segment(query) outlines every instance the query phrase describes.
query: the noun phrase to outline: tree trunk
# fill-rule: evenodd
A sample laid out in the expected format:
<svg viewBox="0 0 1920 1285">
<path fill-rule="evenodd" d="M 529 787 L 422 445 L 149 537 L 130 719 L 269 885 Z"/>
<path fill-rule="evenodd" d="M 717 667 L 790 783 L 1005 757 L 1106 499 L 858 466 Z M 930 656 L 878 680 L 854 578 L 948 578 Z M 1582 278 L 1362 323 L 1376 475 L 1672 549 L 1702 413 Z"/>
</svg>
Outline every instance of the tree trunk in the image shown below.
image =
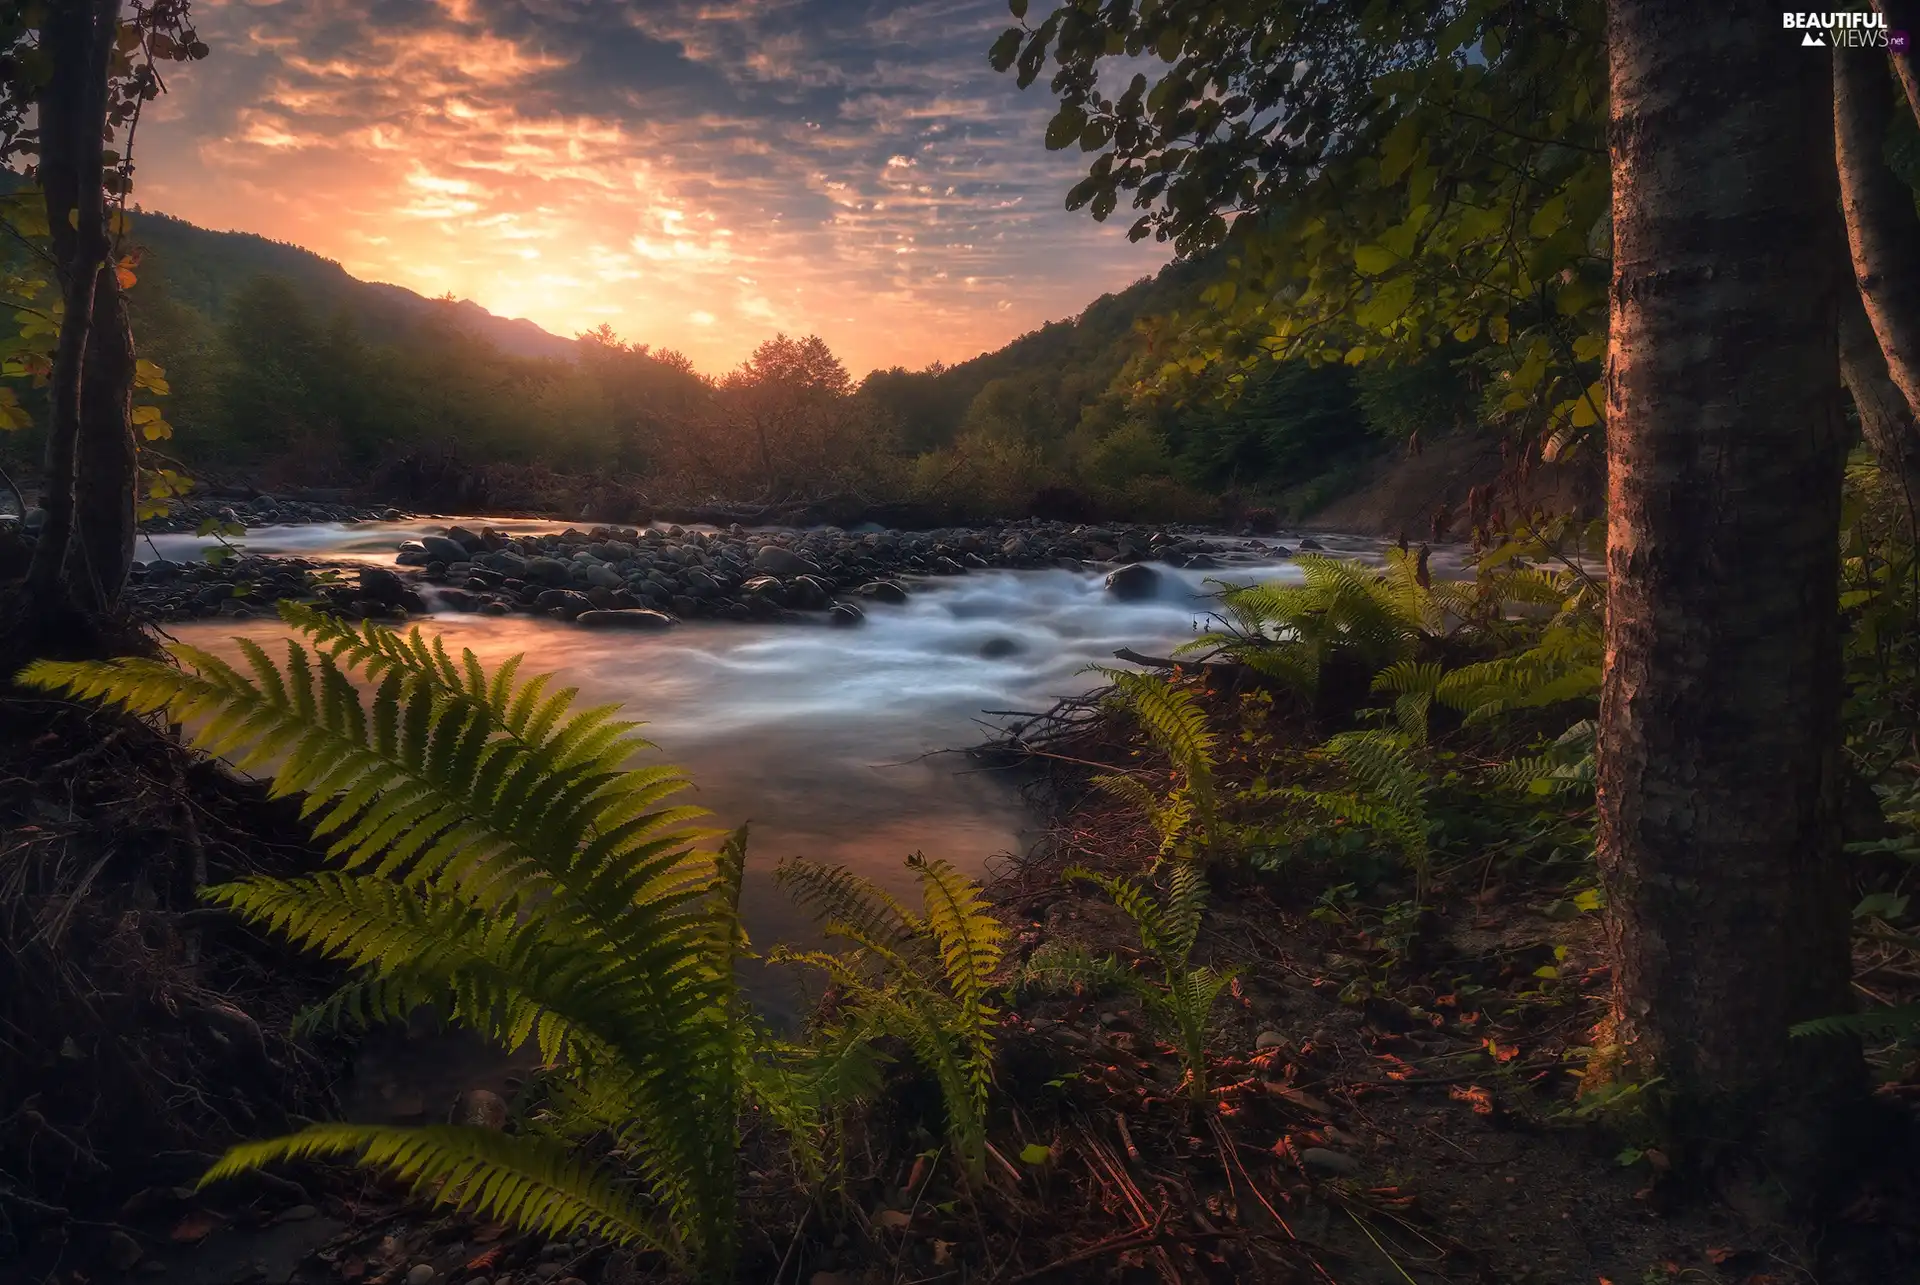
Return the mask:
<svg viewBox="0 0 1920 1285">
<path fill-rule="evenodd" d="M 1886 358 L 1890 376 L 1913 409 L 1920 410 L 1920 213 L 1916 213 L 1914 193 L 1885 162 L 1884 148 L 1896 108 L 1895 93 L 1879 58 L 1862 50 L 1835 50 L 1832 63 L 1837 167 L 1854 272 L 1865 309 Z"/>
<path fill-rule="evenodd" d="M 1829 67 L 1765 22 L 1655 0 L 1611 0 L 1609 18 L 1614 249 L 1608 389 L 1609 599 L 1599 758 L 1599 860 L 1608 895 L 1614 988 L 1611 1033 L 1621 1065 L 1663 1081 L 1669 1127 L 1691 1164 L 1714 1164 L 1723 1145 L 1764 1151 L 1805 1192 L 1822 1187 L 1865 1080 L 1857 1048 L 1788 1036 L 1791 1023 L 1851 1009 L 1849 927 L 1838 823 L 1838 524 L 1844 440 L 1835 342 L 1840 272 Z"/>
<path fill-rule="evenodd" d="M 67 576 L 76 520 L 76 478 L 82 425 L 85 365 L 91 327 L 96 278 L 108 256 L 102 176 L 103 136 L 106 130 L 108 64 L 118 20 L 120 0 L 89 0 L 51 6 L 41 47 L 50 67 L 48 86 L 37 104 L 41 136 L 40 176 L 65 306 L 53 368 L 52 410 L 42 505 L 47 515 L 36 544 L 26 584 L 34 609 L 46 614 L 71 606 L 93 611 L 99 605 Z"/>
<path fill-rule="evenodd" d="M 1916 122 L 1920 124 L 1920 50 L 1915 50 L 1914 43 L 1920 41 L 1920 0 L 1879 0 L 1877 7 L 1886 18 L 1889 31 L 1906 31 L 1909 36 L 1909 45 L 1905 53 L 1892 53 L 1890 57 L 1894 70 L 1903 85 L 1907 101 L 1916 118 Z"/>
<path fill-rule="evenodd" d="M 76 485 L 77 544 L 72 551 L 69 572 L 87 600 L 108 611 L 116 606 L 127 581 L 135 549 L 138 455 L 131 419 L 131 398 L 135 369 L 135 352 L 126 300 L 111 265 L 97 276 L 83 385 Z"/>
<path fill-rule="evenodd" d="M 1858 413 L 1863 438 L 1883 475 L 1904 498 L 1909 540 L 1914 539 L 1916 504 L 1920 504 L 1920 422 L 1890 378 L 1883 353 L 1856 293 L 1843 290 L 1838 331 L 1841 375 Z"/>
</svg>

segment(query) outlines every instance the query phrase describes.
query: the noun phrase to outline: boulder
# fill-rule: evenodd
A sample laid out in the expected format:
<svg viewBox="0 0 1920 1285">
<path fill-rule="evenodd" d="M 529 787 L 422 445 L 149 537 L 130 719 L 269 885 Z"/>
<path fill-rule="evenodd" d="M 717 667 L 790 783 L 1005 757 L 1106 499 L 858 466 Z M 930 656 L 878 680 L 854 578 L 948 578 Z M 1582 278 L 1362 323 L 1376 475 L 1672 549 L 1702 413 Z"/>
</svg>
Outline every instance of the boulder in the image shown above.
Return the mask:
<svg viewBox="0 0 1920 1285">
<path fill-rule="evenodd" d="M 539 593 L 532 604 L 536 610 L 549 613 L 561 619 L 572 620 L 592 608 L 592 603 L 582 594 L 566 589 L 550 589 Z"/>
<path fill-rule="evenodd" d="M 485 551 L 485 542 L 481 534 L 460 526 L 454 526 L 447 529 L 446 538 L 458 544 L 469 553 Z"/>
<path fill-rule="evenodd" d="M 909 598 L 905 588 L 895 581 L 889 580 L 877 580 L 861 586 L 858 591 L 860 595 L 873 601 L 895 605 L 905 604 Z"/>
<path fill-rule="evenodd" d="M 783 577 L 814 573 L 818 569 L 813 563 L 789 550 L 776 545 L 767 545 L 760 548 L 754 556 L 752 565 L 757 571 Z"/>
<path fill-rule="evenodd" d="M 434 598 L 436 605 L 450 611 L 465 612 L 474 611 L 478 605 L 478 601 L 474 594 L 463 589 L 447 588 L 436 591 Z"/>
<path fill-rule="evenodd" d="M 996 637 L 986 641 L 980 648 L 978 654 L 983 659 L 1000 659 L 1018 654 L 1025 649 L 1014 639 L 1003 637 Z"/>
<path fill-rule="evenodd" d="M 531 582 L 545 584 L 551 586 L 563 586 L 571 582 L 571 569 L 568 563 L 552 557 L 534 557 L 527 562 L 524 569 L 525 578 Z"/>
<path fill-rule="evenodd" d="M 360 597 L 387 605 L 401 605 L 406 592 L 406 585 L 395 572 L 382 567 L 365 567 L 360 570 L 359 577 Z"/>
<path fill-rule="evenodd" d="M 659 630 L 672 627 L 675 622 L 672 617 L 660 612 L 643 608 L 599 609 L 585 611 L 575 619 L 574 623 L 591 628 L 638 630 Z"/>
<path fill-rule="evenodd" d="M 625 587 L 625 579 L 617 571 L 603 563 L 596 562 L 588 565 L 585 575 L 589 584 L 609 591 Z"/>
<path fill-rule="evenodd" d="M 849 627 L 858 625 L 864 621 L 865 615 L 861 608 L 852 603 L 841 602 L 833 605 L 828 614 L 830 625 L 837 627 Z"/>
<path fill-rule="evenodd" d="M 1142 563 L 1136 563 L 1121 568 L 1108 575 L 1105 582 L 1108 593 L 1124 602 L 1151 599 L 1159 594 L 1161 576 L 1151 567 Z"/>
<path fill-rule="evenodd" d="M 1313 537 L 1305 537 L 1299 541 L 1298 548 L 1303 551 L 1312 552 L 1324 552 L 1324 546 Z"/>
<path fill-rule="evenodd" d="M 419 543 L 431 558 L 448 563 L 469 561 L 470 555 L 468 546 L 445 536 L 427 535 L 420 538 Z"/>
</svg>

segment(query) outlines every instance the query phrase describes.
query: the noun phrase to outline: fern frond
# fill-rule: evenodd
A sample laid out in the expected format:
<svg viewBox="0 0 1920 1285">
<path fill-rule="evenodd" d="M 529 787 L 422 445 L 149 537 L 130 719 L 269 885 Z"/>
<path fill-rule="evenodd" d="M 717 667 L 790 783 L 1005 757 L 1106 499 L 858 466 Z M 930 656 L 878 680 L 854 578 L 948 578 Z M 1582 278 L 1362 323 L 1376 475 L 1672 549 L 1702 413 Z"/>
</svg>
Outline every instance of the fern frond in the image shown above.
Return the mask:
<svg viewBox="0 0 1920 1285">
<path fill-rule="evenodd" d="M 393 1127 L 353 1124 L 319 1124 L 280 1139 L 237 1145 L 200 1179 L 201 1187 L 283 1160 L 348 1157 L 368 1167 L 384 1170 L 410 1185 L 417 1196 L 559 1239 L 585 1231 L 619 1245 L 642 1245 L 684 1260 L 683 1248 L 656 1226 L 652 1215 L 602 1175 L 580 1161 L 574 1148 L 544 1139 L 508 1135 L 485 1128 L 460 1126 Z"/>
<path fill-rule="evenodd" d="M 1855 1013 L 1819 1018 L 1796 1024 L 1791 1029 L 1791 1034 L 1798 1037 L 1834 1036 L 1910 1038 L 1920 1034 L 1920 1004 L 1894 1007 L 1877 1008 Z"/>
</svg>

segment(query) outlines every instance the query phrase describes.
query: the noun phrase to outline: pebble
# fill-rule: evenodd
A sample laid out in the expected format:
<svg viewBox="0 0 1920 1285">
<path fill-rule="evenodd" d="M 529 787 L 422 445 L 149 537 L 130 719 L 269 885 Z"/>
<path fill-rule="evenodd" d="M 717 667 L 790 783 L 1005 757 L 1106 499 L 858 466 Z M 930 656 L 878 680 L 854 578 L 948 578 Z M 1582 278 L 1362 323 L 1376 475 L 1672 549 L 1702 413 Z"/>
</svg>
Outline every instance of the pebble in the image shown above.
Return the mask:
<svg viewBox="0 0 1920 1285">
<path fill-rule="evenodd" d="M 1300 1158 L 1307 1167 L 1342 1176 L 1349 1176 L 1359 1173 L 1360 1162 L 1344 1153 L 1325 1148 L 1311 1147 L 1301 1151 Z"/>
<path fill-rule="evenodd" d="M 1285 1038 L 1278 1032 L 1271 1030 L 1263 1030 L 1257 1036 L 1255 1042 L 1255 1048 L 1259 1050 L 1282 1047 L 1286 1044 Z"/>
<path fill-rule="evenodd" d="M 318 1212 L 317 1208 L 310 1204 L 301 1204 L 289 1208 L 281 1212 L 276 1218 L 276 1222 L 284 1223 L 309 1220 L 317 1216 Z"/>
<path fill-rule="evenodd" d="M 435 1269 L 431 1264 L 423 1263 L 417 1263 L 410 1268 L 404 1278 L 405 1285 L 429 1285 L 435 1279 L 436 1273 Z"/>
</svg>

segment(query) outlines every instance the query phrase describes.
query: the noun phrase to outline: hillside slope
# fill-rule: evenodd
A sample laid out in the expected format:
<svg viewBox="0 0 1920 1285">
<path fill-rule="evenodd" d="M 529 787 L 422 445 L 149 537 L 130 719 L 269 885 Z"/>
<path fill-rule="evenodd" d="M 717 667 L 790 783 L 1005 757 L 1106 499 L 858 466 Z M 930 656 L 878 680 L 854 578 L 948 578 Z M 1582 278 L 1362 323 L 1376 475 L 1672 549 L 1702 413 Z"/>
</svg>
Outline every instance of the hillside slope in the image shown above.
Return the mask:
<svg viewBox="0 0 1920 1285">
<path fill-rule="evenodd" d="M 402 286 L 357 279 L 336 262 L 300 247 L 244 232 L 210 230 L 161 213 L 143 211 L 134 216 L 131 239 L 142 252 L 141 274 L 175 300 L 220 325 L 228 319 L 234 299 L 249 282 L 262 275 L 283 278 L 304 297 L 318 316 L 346 309 L 370 337 L 391 337 L 427 316 L 438 302 Z M 454 307 L 461 326 L 505 353 L 519 357 L 568 358 L 578 352 L 577 340 L 554 335 L 527 320 L 499 317 L 473 301 L 461 300 Z"/>
</svg>

